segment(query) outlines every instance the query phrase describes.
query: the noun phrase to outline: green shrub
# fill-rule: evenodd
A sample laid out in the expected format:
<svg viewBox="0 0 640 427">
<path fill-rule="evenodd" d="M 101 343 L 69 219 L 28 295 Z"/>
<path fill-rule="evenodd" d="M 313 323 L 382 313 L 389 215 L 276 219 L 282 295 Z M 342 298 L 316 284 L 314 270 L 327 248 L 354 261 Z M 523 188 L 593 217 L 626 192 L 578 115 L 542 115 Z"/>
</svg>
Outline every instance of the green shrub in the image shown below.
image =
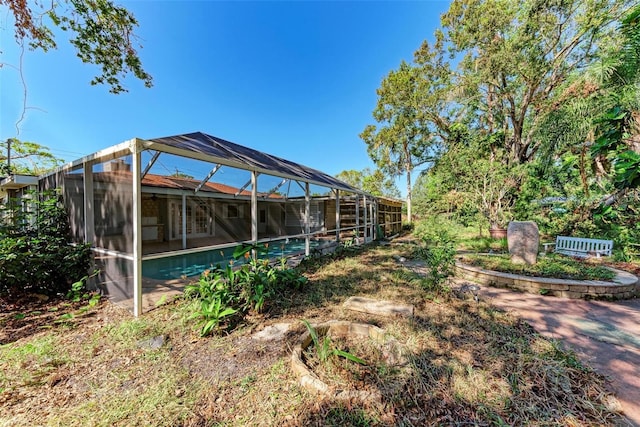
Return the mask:
<svg viewBox="0 0 640 427">
<path fill-rule="evenodd" d="M 71 289 L 71 285 L 87 275 L 91 261 L 90 246 L 84 244 L 74 245 L 70 242 L 68 217 L 59 197 L 51 192 L 31 200 L 32 210 L 26 213 L 15 200 L 1 207 L 0 248 L 0 294 L 7 294 L 14 297 L 30 293 L 39 293 L 48 295 L 67 294 Z"/>
<path fill-rule="evenodd" d="M 307 278 L 301 275 L 298 270 L 285 268 L 286 263 L 281 263 L 279 268 L 270 264 L 268 259 L 251 258 L 251 253 L 266 253 L 266 251 L 257 247 L 245 247 L 239 246 L 234 252 L 234 258 L 246 258 L 246 263 L 237 268 L 231 263 L 224 268 L 216 266 L 202 273 L 197 283 L 187 286 L 185 290 L 185 297 L 198 300 L 197 308 L 191 318 L 200 318 L 203 324 L 201 331 L 202 337 L 218 330 L 223 320 L 237 313 L 241 316 L 252 310 L 259 313 L 265 310 L 269 302 L 282 298 L 292 289 L 298 290 L 307 283 Z"/>
<path fill-rule="evenodd" d="M 454 275 L 455 257 L 456 251 L 453 242 L 445 237 L 444 238 L 425 243 L 414 251 L 414 256 L 423 260 L 428 270 L 425 278 L 423 282 L 423 287 L 429 291 L 447 291 L 445 284 L 450 276 Z"/>
<path fill-rule="evenodd" d="M 421 220 L 416 223 L 413 231 L 413 235 L 423 241 L 429 244 L 443 241 L 444 240 L 454 243 L 456 239 L 453 237 L 460 231 L 461 226 L 444 215 L 437 215 Z"/>
</svg>

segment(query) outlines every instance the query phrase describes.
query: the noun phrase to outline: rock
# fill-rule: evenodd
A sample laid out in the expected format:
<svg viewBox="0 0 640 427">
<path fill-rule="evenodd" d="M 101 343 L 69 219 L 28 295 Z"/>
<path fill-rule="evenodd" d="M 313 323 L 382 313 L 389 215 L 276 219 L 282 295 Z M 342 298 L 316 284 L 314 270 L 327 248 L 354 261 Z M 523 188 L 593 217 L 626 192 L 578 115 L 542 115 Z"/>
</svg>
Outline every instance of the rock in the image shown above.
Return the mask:
<svg viewBox="0 0 640 427">
<path fill-rule="evenodd" d="M 163 334 L 159 336 L 156 336 L 152 338 L 138 341 L 137 346 L 143 349 L 154 350 L 158 349 L 165 344 L 166 338 Z"/>
<path fill-rule="evenodd" d="M 539 230 L 537 224 L 532 221 L 513 221 L 508 224 L 507 235 L 508 249 L 511 256 L 511 262 L 515 264 L 535 264 L 537 260 L 537 256 L 539 247 Z"/>
<path fill-rule="evenodd" d="M 368 298 L 352 296 L 347 299 L 343 305 L 343 307 L 350 310 L 379 315 L 388 316 L 394 316 L 398 315 L 404 317 L 412 317 L 414 313 L 414 306 L 412 305 L 398 303 L 390 301 L 372 299 Z"/>
<path fill-rule="evenodd" d="M 406 262 L 406 258 L 398 255 L 393 255 L 393 257 L 396 261 L 400 263 L 404 263 Z"/>
<path fill-rule="evenodd" d="M 290 323 L 277 323 L 266 327 L 262 330 L 252 335 L 252 338 L 257 340 L 264 341 L 268 341 L 282 339 L 289 330 L 291 325 Z"/>
</svg>

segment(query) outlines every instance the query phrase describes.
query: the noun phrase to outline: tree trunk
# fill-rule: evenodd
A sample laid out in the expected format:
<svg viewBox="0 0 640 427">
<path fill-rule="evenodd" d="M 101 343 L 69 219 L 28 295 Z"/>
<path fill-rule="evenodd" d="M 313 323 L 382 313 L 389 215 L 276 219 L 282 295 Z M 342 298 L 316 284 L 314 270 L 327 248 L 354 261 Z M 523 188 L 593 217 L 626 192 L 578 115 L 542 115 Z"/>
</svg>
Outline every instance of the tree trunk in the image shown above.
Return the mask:
<svg viewBox="0 0 640 427">
<path fill-rule="evenodd" d="M 407 212 L 408 222 L 412 224 L 412 207 L 411 200 L 412 202 L 411 181 L 411 172 L 410 168 L 407 168 L 407 201 Z"/>
</svg>

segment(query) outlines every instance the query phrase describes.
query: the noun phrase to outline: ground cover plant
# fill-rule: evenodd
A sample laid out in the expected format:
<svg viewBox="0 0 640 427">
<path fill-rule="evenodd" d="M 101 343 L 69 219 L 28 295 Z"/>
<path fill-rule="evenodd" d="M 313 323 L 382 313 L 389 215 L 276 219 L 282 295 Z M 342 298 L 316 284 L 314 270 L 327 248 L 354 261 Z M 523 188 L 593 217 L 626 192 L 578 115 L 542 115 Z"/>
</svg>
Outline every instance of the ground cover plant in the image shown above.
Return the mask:
<svg viewBox="0 0 640 427">
<path fill-rule="evenodd" d="M 252 309 L 223 333 L 201 336 L 201 325 L 194 323 L 191 298 L 178 298 L 138 318 L 112 304 L 101 302 L 76 321 L 52 323 L 28 336 L 11 337 L 11 329 L 0 350 L 0 425 L 33 425 L 33 419 L 44 425 L 160 425 L 175 426 L 226 425 L 305 426 L 310 425 L 411 426 L 434 425 L 615 425 L 622 419 L 613 410 L 605 379 L 586 366 L 573 353 L 564 351 L 558 343 L 541 337 L 525 323 L 480 301 L 461 299 L 446 288 L 425 285 L 425 265 L 398 262 L 398 258 L 412 256 L 413 245 L 374 246 L 361 251 L 342 254 L 338 259 L 320 258 L 307 261 L 298 271 L 308 279 L 306 286 L 284 292 L 261 311 Z M 289 368 L 291 350 L 306 330 L 301 318 L 315 325 L 333 318 L 377 325 L 402 346 L 406 361 L 397 371 L 371 353 L 364 356 L 367 366 L 351 362 L 350 372 L 338 372 L 340 378 L 354 378 L 366 371 L 366 381 L 380 393 L 380 402 L 341 401 L 317 398 L 300 386 Z M 415 306 L 414 319 L 388 318 L 347 311 L 340 304 L 352 295 L 409 303 Z M 278 339 L 257 339 L 255 333 L 279 324 L 289 324 L 289 330 Z M 362 351 L 350 342 L 334 342 L 340 349 L 358 354 Z"/>
<path fill-rule="evenodd" d="M 549 254 L 538 258 L 537 263 L 532 265 L 522 264 L 513 264 L 510 259 L 509 255 L 494 255 L 466 254 L 458 258 L 461 262 L 487 270 L 531 276 L 578 280 L 602 280 L 607 281 L 611 280 L 615 277 L 615 273 L 611 270 L 601 265 L 592 264 L 571 258 L 553 254 Z"/>
</svg>

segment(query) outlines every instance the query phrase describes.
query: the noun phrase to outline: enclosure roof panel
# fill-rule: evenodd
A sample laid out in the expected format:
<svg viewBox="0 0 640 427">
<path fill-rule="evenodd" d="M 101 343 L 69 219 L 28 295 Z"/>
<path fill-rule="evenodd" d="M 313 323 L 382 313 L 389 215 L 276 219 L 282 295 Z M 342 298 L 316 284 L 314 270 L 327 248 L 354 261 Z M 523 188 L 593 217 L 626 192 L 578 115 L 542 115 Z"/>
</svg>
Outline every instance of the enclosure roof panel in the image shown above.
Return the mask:
<svg viewBox="0 0 640 427">
<path fill-rule="evenodd" d="M 142 179 L 141 184 L 144 186 L 166 188 L 174 188 L 190 190 L 195 190 L 199 184 L 199 180 L 177 177 L 148 174 Z M 240 191 L 238 188 L 217 182 L 206 182 L 199 190 L 203 192 L 215 192 L 234 195 L 236 194 L 246 196 L 250 196 L 252 191 L 244 190 Z"/>
<path fill-rule="evenodd" d="M 151 174 L 146 174 L 141 181 L 141 185 L 147 187 L 166 188 L 171 189 L 190 190 L 192 191 L 196 189 L 200 181 L 195 179 Z M 93 179 L 95 183 L 106 182 L 113 182 L 121 184 L 130 184 L 133 178 L 132 173 L 126 170 L 115 171 L 99 172 L 93 174 Z M 201 187 L 199 191 L 204 192 L 212 192 L 234 195 L 251 196 L 251 191 L 241 189 L 232 186 L 217 182 L 207 182 Z M 66 178 L 82 179 L 81 175 L 75 173 L 75 176 L 71 175 Z M 272 195 L 268 198 L 279 198 L 282 196 L 276 195 Z"/>
<path fill-rule="evenodd" d="M 241 167 L 248 170 L 253 170 L 264 173 L 271 172 L 276 175 L 352 192 L 359 193 L 363 192 L 325 173 L 279 157 L 275 156 L 216 137 L 200 132 L 191 133 L 147 140 L 152 143 L 150 148 L 157 149 L 163 151 L 160 147 L 153 147 L 154 143 L 184 151 L 206 155 L 217 159 L 222 163 Z"/>
</svg>

